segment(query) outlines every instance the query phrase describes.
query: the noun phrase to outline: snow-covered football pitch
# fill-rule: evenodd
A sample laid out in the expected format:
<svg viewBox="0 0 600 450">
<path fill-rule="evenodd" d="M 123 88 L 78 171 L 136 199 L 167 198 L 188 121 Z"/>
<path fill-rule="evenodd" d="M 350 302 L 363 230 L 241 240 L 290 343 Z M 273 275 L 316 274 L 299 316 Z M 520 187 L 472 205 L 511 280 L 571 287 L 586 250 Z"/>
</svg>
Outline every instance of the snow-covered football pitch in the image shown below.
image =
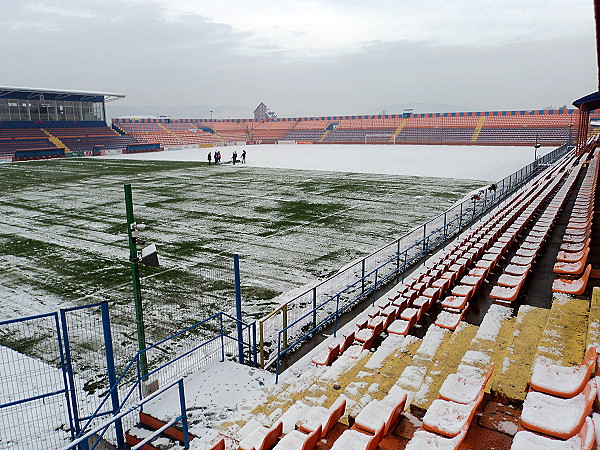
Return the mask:
<svg viewBox="0 0 600 450">
<path fill-rule="evenodd" d="M 216 312 L 232 309 L 234 297 L 232 254 L 240 254 L 244 318 L 250 321 L 266 314 L 290 292 L 333 273 L 351 261 L 368 254 L 449 207 L 468 192 L 511 173 L 532 161 L 533 149 L 520 148 L 423 146 L 264 145 L 235 147 L 238 157 L 244 147 L 248 153 L 248 164 L 206 165 L 207 148 L 132 155 L 0 164 L 0 321 L 108 299 L 117 343 L 135 353 L 135 327 L 128 257 L 123 184 L 132 183 L 136 220 L 147 225 L 140 237 L 157 245 L 161 259 L 161 268 L 141 267 L 147 340 L 154 343 Z M 221 148 L 224 161 L 231 159 L 232 146 Z"/>
</svg>

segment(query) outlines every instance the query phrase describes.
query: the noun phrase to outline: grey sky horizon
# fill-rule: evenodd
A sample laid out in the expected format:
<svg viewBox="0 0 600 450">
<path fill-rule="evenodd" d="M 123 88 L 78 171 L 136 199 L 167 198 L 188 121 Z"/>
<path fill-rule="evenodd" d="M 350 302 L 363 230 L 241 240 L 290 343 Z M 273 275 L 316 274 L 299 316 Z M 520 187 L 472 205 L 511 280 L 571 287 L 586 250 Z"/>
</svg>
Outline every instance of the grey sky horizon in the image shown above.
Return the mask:
<svg viewBox="0 0 600 450">
<path fill-rule="evenodd" d="M 598 89 L 593 0 L 499 1 L 383 0 L 376 1 L 308 0 L 223 1 L 187 0 L 85 0 L 23 1 L 0 0 L 3 63 L 0 69 L 0 85 L 124 93 L 127 98 L 108 104 L 108 116 L 169 114 L 175 117 L 209 117 L 211 109 L 215 118 L 248 117 L 261 100 L 280 117 L 397 113 L 410 106 L 417 112 L 534 109 L 571 105 L 572 101 Z"/>
</svg>

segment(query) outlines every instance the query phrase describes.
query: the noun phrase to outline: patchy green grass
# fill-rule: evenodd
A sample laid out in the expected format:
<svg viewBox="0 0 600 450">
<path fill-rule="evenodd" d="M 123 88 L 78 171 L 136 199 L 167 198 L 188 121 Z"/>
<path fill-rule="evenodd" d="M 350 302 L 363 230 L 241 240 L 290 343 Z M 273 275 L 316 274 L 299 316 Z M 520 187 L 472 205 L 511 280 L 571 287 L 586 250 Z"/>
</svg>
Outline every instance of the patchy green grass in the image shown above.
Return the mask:
<svg viewBox="0 0 600 450">
<path fill-rule="evenodd" d="M 481 183 L 473 181 L 381 175 L 269 169 L 235 166 L 208 166 L 204 163 L 96 159 L 88 158 L 0 165 L 0 297 L 0 320 L 105 300 L 111 303 L 112 320 L 116 327 L 116 345 L 129 349 L 135 346 L 130 270 L 128 260 L 123 184 L 132 183 L 136 220 L 148 226 L 141 238 L 158 246 L 162 264 L 161 268 L 142 267 L 142 292 L 148 340 L 153 343 L 218 311 L 234 311 L 233 253 L 241 255 L 242 294 L 245 318 L 254 319 L 273 310 L 280 294 L 331 275 L 347 263 L 387 243 L 440 212 Z M 26 341 L 18 349 L 26 351 Z"/>
</svg>

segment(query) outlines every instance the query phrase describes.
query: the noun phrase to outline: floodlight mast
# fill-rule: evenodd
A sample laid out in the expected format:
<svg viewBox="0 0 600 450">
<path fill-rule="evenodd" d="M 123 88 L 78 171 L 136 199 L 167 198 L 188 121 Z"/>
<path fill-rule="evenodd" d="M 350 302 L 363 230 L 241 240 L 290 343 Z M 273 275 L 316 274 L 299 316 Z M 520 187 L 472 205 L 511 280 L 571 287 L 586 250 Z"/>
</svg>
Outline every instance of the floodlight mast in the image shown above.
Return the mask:
<svg viewBox="0 0 600 450">
<path fill-rule="evenodd" d="M 124 185 L 128 235 L 130 252 L 130 260 L 136 319 L 136 324 L 138 344 L 138 350 L 140 353 L 140 368 L 142 379 L 146 378 L 148 374 L 145 338 L 141 292 L 139 270 L 139 261 L 137 251 L 136 239 L 137 233 L 133 210 L 132 191 L 130 184 Z"/>
</svg>

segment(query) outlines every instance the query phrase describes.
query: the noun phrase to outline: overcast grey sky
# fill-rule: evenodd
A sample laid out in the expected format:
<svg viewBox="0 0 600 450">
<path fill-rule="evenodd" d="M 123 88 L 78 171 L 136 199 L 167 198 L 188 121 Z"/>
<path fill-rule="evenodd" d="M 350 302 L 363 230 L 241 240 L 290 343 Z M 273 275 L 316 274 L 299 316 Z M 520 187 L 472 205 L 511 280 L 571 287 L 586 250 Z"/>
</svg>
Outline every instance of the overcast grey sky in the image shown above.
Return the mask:
<svg viewBox="0 0 600 450">
<path fill-rule="evenodd" d="M 101 91 L 127 94 L 126 99 L 110 104 L 110 115 L 145 113 L 207 118 L 212 108 L 216 117 L 246 117 L 261 100 L 282 117 L 345 114 L 398 113 L 407 105 L 417 105 L 415 109 L 432 110 L 445 107 L 449 110 L 525 109 L 567 105 L 577 98 L 598 89 L 592 0 L 305 0 L 210 0 L 0 0 L 0 85 Z"/>
</svg>

